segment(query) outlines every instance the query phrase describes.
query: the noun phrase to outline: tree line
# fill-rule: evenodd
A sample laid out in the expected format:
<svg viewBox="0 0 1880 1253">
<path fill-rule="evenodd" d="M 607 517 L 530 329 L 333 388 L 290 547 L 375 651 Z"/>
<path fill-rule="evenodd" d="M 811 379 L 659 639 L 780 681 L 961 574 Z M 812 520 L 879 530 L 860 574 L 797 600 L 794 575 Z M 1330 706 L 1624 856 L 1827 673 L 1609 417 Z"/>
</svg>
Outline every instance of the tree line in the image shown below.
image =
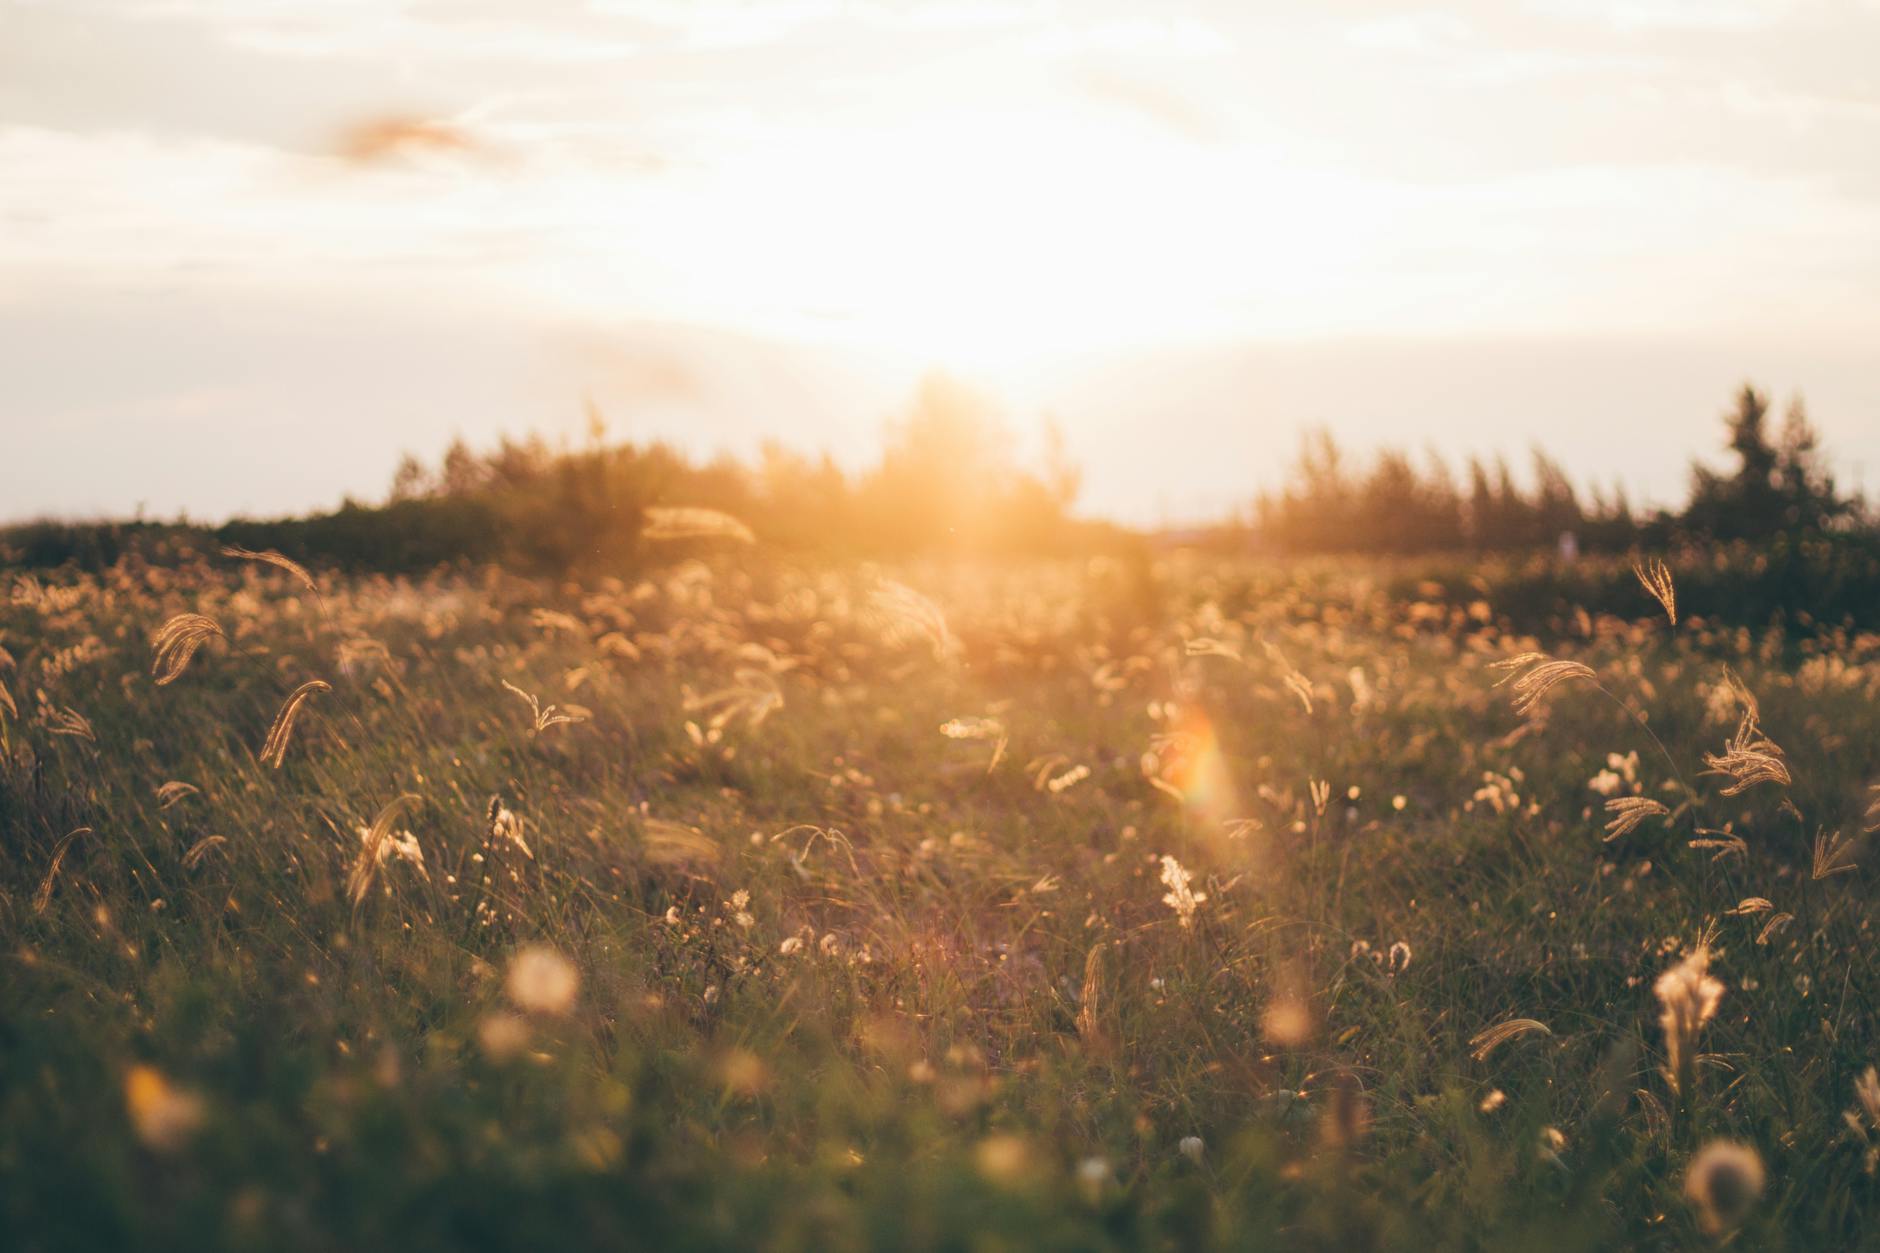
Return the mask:
<svg viewBox="0 0 1880 1253">
<path fill-rule="evenodd" d="M 1360 465 L 1323 429 L 1309 432 L 1281 487 L 1258 496 L 1246 529 L 1252 542 L 1284 552 L 1352 552 L 1519 551 L 1561 545 L 1597 551 L 1660 546 L 1677 539 L 1764 540 L 1776 534 L 1833 534 L 1872 528 L 1874 520 L 1862 497 L 1841 491 L 1820 447 L 1819 436 L 1799 398 L 1790 404 L 1779 426 L 1772 421 L 1769 396 L 1746 383 L 1724 417 L 1727 449 L 1736 463 L 1725 471 L 1694 461 L 1688 500 L 1680 509 L 1636 510 L 1621 486 L 1581 493 L 1555 459 L 1535 448 L 1527 484 L 1519 483 L 1506 458 L 1470 458 L 1460 474 L 1433 451 L 1420 459 L 1400 449 L 1384 449 Z"/>
</svg>

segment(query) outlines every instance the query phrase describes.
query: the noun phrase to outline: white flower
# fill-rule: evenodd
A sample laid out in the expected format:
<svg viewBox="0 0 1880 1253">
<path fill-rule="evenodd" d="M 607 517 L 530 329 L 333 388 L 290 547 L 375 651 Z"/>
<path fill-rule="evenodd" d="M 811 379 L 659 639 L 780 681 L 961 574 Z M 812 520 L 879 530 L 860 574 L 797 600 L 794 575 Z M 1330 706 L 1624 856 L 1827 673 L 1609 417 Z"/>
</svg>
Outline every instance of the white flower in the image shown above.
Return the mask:
<svg viewBox="0 0 1880 1253">
<path fill-rule="evenodd" d="M 1180 1140 L 1178 1148 L 1181 1155 L 1197 1165 L 1203 1161 L 1205 1146 L 1201 1137 L 1194 1135 L 1189 1135 Z"/>
</svg>

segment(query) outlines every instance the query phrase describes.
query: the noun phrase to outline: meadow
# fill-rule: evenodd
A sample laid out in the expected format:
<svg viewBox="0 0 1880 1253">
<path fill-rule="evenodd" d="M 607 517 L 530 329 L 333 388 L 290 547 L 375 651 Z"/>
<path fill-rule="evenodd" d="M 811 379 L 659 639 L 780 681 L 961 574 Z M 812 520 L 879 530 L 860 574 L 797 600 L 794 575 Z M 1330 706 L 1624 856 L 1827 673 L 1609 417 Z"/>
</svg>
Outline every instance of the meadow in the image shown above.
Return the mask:
<svg viewBox="0 0 1880 1253">
<path fill-rule="evenodd" d="M 335 1249 L 589 1246 L 679 1249 L 1845 1248 L 1875 1243 L 1880 1053 L 1865 829 L 1880 767 L 1880 634 L 1808 620 L 1743 624 L 1677 590 L 1726 583 L 1707 556 L 1605 567 L 1615 604 L 1510 615 L 1510 588 L 1573 587 L 1595 564 L 1497 563 L 1428 572 L 1334 559 L 1281 566 L 1188 552 L 1029 563 L 793 564 L 702 515 L 665 518 L 669 558 L 627 576 L 529 580 L 492 567 L 396 577 L 314 571 L 244 551 L 7 576 L 0 611 L 0 1218 L 9 1248 Z"/>
</svg>

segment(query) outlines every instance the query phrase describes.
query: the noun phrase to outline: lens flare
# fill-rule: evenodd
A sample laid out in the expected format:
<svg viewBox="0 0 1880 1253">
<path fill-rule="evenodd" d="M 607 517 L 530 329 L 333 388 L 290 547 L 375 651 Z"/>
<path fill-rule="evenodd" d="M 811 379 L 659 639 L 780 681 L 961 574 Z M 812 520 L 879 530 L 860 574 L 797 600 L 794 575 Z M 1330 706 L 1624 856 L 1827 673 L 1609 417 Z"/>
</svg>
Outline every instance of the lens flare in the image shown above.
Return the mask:
<svg viewBox="0 0 1880 1253">
<path fill-rule="evenodd" d="M 1217 829 L 1240 814 L 1235 787 L 1212 720 L 1198 707 L 1184 707 L 1173 720 L 1173 731 L 1162 739 L 1150 757 L 1154 759 L 1150 773 L 1155 785 L 1179 799 L 1190 822 L 1206 829 Z"/>
</svg>

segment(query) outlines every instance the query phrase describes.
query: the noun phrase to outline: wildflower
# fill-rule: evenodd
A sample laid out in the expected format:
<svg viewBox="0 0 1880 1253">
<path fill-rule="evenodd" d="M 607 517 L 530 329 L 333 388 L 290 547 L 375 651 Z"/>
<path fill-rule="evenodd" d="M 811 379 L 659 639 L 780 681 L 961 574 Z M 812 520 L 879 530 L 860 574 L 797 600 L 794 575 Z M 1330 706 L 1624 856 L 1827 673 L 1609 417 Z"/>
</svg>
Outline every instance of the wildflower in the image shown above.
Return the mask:
<svg viewBox="0 0 1880 1253">
<path fill-rule="evenodd" d="M 750 894 L 747 889 L 737 889 L 726 904 L 733 912 L 733 921 L 740 929 L 748 930 L 755 924 L 754 916 L 749 912 Z"/>
<path fill-rule="evenodd" d="M 1175 911 L 1181 927 L 1191 927 L 1198 906 L 1206 901 L 1206 895 L 1193 892 L 1190 886 L 1192 876 L 1174 857 L 1165 855 L 1161 857 L 1161 882 L 1171 890 L 1161 899 Z"/>
<path fill-rule="evenodd" d="M 1686 1168 L 1684 1190 L 1686 1196 L 1696 1210 L 1698 1225 L 1707 1235 L 1718 1236 L 1734 1230 L 1746 1219 L 1765 1188 L 1766 1174 L 1762 1160 L 1755 1149 L 1735 1142 L 1716 1140 L 1705 1145 L 1695 1154 Z"/>
<path fill-rule="evenodd" d="M 779 949 L 780 954 L 784 956 L 792 956 L 803 950 L 805 941 L 799 936 L 791 936 L 784 939 L 781 943 Z"/>
<path fill-rule="evenodd" d="M 1196 1135 L 1184 1136 L 1179 1142 L 1178 1150 L 1182 1156 L 1198 1166 L 1202 1163 L 1205 1151 L 1205 1146 L 1202 1138 Z"/>
<path fill-rule="evenodd" d="M 510 960 L 504 988 L 512 1002 L 526 1012 L 553 1015 L 565 1014 L 572 1008 L 579 988 L 579 975 L 573 964 L 552 947 L 544 944 L 529 944 L 518 950 Z"/>
</svg>

